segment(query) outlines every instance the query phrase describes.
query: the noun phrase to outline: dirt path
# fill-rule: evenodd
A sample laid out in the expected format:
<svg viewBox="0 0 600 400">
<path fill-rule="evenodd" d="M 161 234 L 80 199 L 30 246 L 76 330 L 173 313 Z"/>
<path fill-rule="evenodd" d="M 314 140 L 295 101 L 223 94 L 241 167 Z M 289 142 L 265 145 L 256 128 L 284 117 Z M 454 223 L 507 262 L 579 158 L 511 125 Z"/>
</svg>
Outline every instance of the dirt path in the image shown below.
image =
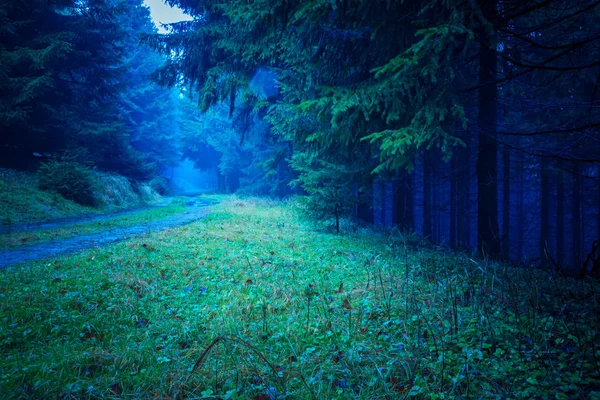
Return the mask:
<svg viewBox="0 0 600 400">
<path fill-rule="evenodd" d="M 199 220 L 208 213 L 207 207 L 216 203 L 212 200 L 193 198 L 186 203 L 187 207 L 186 211 L 180 214 L 134 226 L 110 229 L 102 232 L 28 246 L 20 249 L 0 251 L 0 269 L 16 264 L 26 262 L 55 257 L 60 255 L 105 245 L 145 234 L 183 225 Z M 99 219 L 113 217 L 114 213 L 106 216 L 96 216 L 85 219 L 79 218 L 76 222 L 94 221 Z M 57 223 L 51 226 L 63 226 L 74 221 Z M 128 211 L 132 213 L 137 211 Z"/>
</svg>

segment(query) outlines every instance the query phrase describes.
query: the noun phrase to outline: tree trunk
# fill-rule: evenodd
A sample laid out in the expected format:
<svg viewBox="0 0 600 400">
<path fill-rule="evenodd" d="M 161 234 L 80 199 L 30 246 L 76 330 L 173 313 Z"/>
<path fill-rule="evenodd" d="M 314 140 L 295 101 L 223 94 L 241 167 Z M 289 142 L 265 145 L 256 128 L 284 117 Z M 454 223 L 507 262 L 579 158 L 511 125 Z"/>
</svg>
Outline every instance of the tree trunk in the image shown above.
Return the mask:
<svg viewBox="0 0 600 400">
<path fill-rule="evenodd" d="M 479 83 L 481 87 L 478 92 L 478 132 L 479 146 L 477 165 L 478 193 L 478 249 L 480 253 L 493 257 L 500 256 L 500 239 L 498 223 L 497 151 L 496 133 L 497 129 L 497 81 L 498 58 L 495 48 L 495 33 L 490 31 L 482 24 L 479 31 L 481 45 L 479 55 Z M 496 1 L 488 1 L 482 0 L 482 10 L 486 19 L 493 20 L 496 16 Z"/>
<path fill-rule="evenodd" d="M 385 227 L 386 226 L 387 226 L 386 222 L 387 210 L 387 183 L 385 182 L 380 182 L 380 193 L 381 199 L 380 197 L 381 217 L 381 225 Z"/>
<path fill-rule="evenodd" d="M 597 195 L 598 195 L 596 203 L 597 209 L 597 229 L 596 240 L 600 241 L 600 185 L 597 185 Z M 600 165 L 598 168 L 598 178 L 600 178 Z"/>
<path fill-rule="evenodd" d="M 519 191 L 518 210 L 517 214 L 518 226 L 516 227 L 517 237 L 517 260 L 522 262 L 523 258 L 524 234 L 524 220 L 525 216 L 524 209 L 524 191 L 525 162 L 523 153 L 519 153 L 518 163 L 519 187 Z"/>
<path fill-rule="evenodd" d="M 565 194 L 564 175 L 563 171 L 559 169 L 556 174 L 557 192 L 556 201 L 557 199 L 556 228 L 556 261 L 561 266 L 564 262 L 564 249 L 565 227 Z"/>
<path fill-rule="evenodd" d="M 471 192 L 470 187 L 471 183 L 470 168 L 470 149 L 469 145 L 470 137 L 469 132 L 465 132 L 465 136 L 466 148 L 459 150 L 460 163 L 459 195 L 460 199 L 457 210 L 458 216 L 457 220 L 458 228 L 458 238 L 460 249 L 469 250 L 471 249 L 470 239 L 471 225 L 470 213 L 471 207 Z"/>
<path fill-rule="evenodd" d="M 412 178 L 409 173 L 405 173 L 393 183 L 393 223 L 402 231 L 409 231 L 414 229 L 413 205 L 412 196 Z"/>
<path fill-rule="evenodd" d="M 413 198 L 413 173 L 407 173 L 405 180 L 405 188 L 406 210 L 405 218 L 406 224 L 406 231 L 415 231 L 414 203 Z"/>
<path fill-rule="evenodd" d="M 581 184 L 580 167 L 578 163 L 574 161 L 573 166 L 573 183 L 572 216 L 572 240 L 573 266 L 577 271 L 581 266 L 581 212 Z"/>
<path fill-rule="evenodd" d="M 423 163 L 423 237 L 431 237 L 432 233 L 432 225 L 431 202 L 431 193 L 430 160 L 430 154 L 426 151 L 423 157 L 424 162 Z"/>
<path fill-rule="evenodd" d="M 503 151 L 503 211 L 502 228 L 503 232 L 502 239 L 502 248 L 503 256 L 506 260 L 510 259 L 510 215 L 511 211 L 510 180 L 511 170 L 510 153 L 508 147 L 504 146 Z"/>
<path fill-rule="evenodd" d="M 550 182 L 547 161 L 543 158 L 540 165 L 541 171 L 541 178 L 541 216 L 539 244 L 540 258 L 542 265 L 547 262 L 545 254 L 545 251 L 548 246 L 549 234 L 549 220 Z"/>
<path fill-rule="evenodd" d="M 453 157 L 451 161 L 450 188 L 450 234 L 449 239 L 451 248 L 458 248 L 458 205 L 459 201 L 458 196 L 459 190 L 458 186 L 460 171 L 459 164 L 460 166 L 460 161 L 457 157 Z"/>
<path fill-rule="evenodd" d="M 357 218 L 361 220 L 370 224 L 374 224 L 374 214 L 372 206 L 372 197 L 365 193 L 361 193 L 360 190 L 357 190 L 357 195 L 359 202 L 356 210 L 357 214 Z M 370 182 L 368 187 L 372 187 L 372 182 Z"/>
</svg>

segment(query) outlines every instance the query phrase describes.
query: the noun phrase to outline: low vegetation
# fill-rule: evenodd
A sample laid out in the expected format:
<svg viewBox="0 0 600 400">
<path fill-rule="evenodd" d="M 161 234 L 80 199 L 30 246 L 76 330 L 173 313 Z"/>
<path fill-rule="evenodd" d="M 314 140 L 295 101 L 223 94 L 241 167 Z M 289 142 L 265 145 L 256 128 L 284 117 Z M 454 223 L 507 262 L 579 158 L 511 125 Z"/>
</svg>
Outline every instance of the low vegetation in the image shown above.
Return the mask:
<svg viewBox="0 0 600 400">
<path fill-rule="evenodd" d="M 18 224 L 39 222 L 54 219 L 106 213 L 111 211 L 137 207 L 160 199 L 160 195 L 149 184 L 143 183 L 132 184 L 127 178 L 117 175 L 87 170 L 78 166 L 62 166 L 58 165 L 44 164 L 37 173 L 31 173 L 7 169 L 0 169 L 0 225 L 8 226 Z M 74 185 L 62 185 L 61 183 L 80 173 L 84 181 Z M 85 197 L 90 201 L 82 205 L 73 200 L 79 196 Z M 88 183 L 92 185 L 91 193 L 86 188 Z M 55 172 L 60 179 L 51 178 Z M 61 173 L 55 171 L 65 169 Z M 90 178 L 92 182 L 86 181 Z M 91 200 L 87 196 L 91 196 Z"/>
<path fill-rule="evenodd" d="M 299 205 L 234 199 L 222 201 L 204 221 L 72 256 L 4 270 L 0 276 L 0 391 L 6 398 L 221 398 L 225 399 L 312 398 L 316 399 L 375 398 L 590 398 L 600 395 L 599 373 L 598 324 L 599 287 L 597 282 L 562 278 L 540 270 L 516 269 L 420 245 L 393 234 L 377 234 L 361 228 L 339 235 L 317 230 L 297 217 Z"/>
</svg>

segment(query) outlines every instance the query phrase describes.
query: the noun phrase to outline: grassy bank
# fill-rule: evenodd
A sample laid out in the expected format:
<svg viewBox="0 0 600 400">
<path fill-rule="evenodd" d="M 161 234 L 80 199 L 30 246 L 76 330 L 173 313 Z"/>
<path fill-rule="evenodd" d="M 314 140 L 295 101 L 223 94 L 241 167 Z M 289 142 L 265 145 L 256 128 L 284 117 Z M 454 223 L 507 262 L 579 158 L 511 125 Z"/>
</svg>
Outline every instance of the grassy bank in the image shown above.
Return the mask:
<svg viewBox="0 0 600 400">
<path fill-rule="evenodd" d="M 72 201 L 66 199 L 55 193 L 39 190 L 37 174 L 12 170 L 0 169 L 0 225 L 6 226 L 16 224 L 33 223 L 55 219 L 88 215 L 94 215 L 143 205 L 161 198 L 149 185 L 143 183 L 134 185 L 125 178 L 121 176 L 92 171 L 95 184 L 93 196 L 95 207 L 83 206 Z"/>
<path fill-rule="evenodd" d="M 406 243 L 402 238 L 364 231 L 338 236 L 317 231 L 298 217 L 297 206 L 264 201 L 230 199 L 215 207 L 214 213 L 199 223 L 26 268 L 12 268 L 0 274 L 0 392 L 6 397 L 61 398 L 166 398 L 176 396 L 198 398 L 312 398 L 316 399 L 375 398 L 581 398 L 598 396 L 599 350 L 597 346 L 599 315 L 592 311 L 599 305 L 599 284 L 551 277 L 548 272 L 513 269 Z"/>
</svg>

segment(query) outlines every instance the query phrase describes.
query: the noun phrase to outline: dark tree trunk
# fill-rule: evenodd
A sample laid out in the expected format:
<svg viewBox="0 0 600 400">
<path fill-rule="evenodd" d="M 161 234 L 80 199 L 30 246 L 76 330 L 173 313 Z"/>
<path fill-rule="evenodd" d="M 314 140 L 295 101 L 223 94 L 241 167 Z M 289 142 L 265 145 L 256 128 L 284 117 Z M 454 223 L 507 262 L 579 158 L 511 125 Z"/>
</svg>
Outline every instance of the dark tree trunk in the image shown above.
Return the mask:
<svg viewBox="0 0 600 400">
<path fill-rule="evenodd" d="M 547 262 L 545 254 L 545 251 L 548 246 L 549 234 L 549 224 L 550 182 L 547 161 L 542 158 L 540 167 L 541 171 L 541 213 L 540 233 L 539 242 L 540 259 L 543 265 Z"/>
<path fill-rule="evenodd" d="M 451 161 L 450 188 L 450 234 L 449 239 L 451 248 L 458 248 L 458 205 L 459 201 L 458 196 L 459 190 L 458 186 L 460 171 L 460 161 L 457 157 L 453 157 Z"/>
<path fill-rule="evenodd" d="M 502 240 L 502 247 L 503 257 L 508 260 L 510 257 L 510 213 L 511 209 L 510 182 L 511 166 L 509 149 L 505 146 L 503 150 L 503 216 L 502 227 L 503 231 Z"/>
<path fill-rule="evenodd" d="M 574 175 L 573 176 L 573 183 L 572 216 L 572 242 L 573 266 L 577 270 L 581 265 L 582 258 L 581 255 L 581 183 L 580 168 L 579 164 L 575 162 L 572 167 Z"/>
<path fill-rule="evenodd" d="M 361 220 L 370 224 L 374 224 L 374 214 L 372 206 L 372 196 L 370 196 L 366 193 L 361 193 L 359 189 L 357 192 L 358 199 L 359 201 L 357 206 L 356 211 L 357 218 Z M 372 187 L 372 183 L 371 183 L 369 187 Z"/>
<path fill-rule="evenodd" d="M 436 162 L 434 170 L 435 174 L 435 183 L 433 195 L 435 202 L 434 206 L 435 214 L 436 239 L 436 243 L 443 243 L 443 237 L 441 225 L 442 215 L 442 206 L 441 201 L 442 197 L 441 186 L 441 164 Z"/>
<path fill-rule="evenodd" d="M 466 148 L 459 150 L 460 165 L 459 194 L 460 199 L 458 203 L 458 207 L 457 212 L 458 216 L 457 221 L 458 227 L 458 239 L 460 248 L 467 250 L 471 249 L 470 243 L 471 223 L 470 215 L 471 205 L 471 190 L 470 161 L 469 132 L 466 132 L 465 136 Z"/>
<path fill-rule="evenodd" d="M 340 232 L 340 221 L 339 204 L 337 203 L 335 205 L 335 209 L 334 209 L 336 224 L 335 222 L 336 232 L 338 235 Z"/>
<path fill-rule="evenodd" d="M 497 151 L 496 135 L 497 129 L 497 83 L 498 57 L 495 51 L 495 34 L 482 24 L 479 31 L 481 45 L 479 56 L 479 83 L 481 87 L 478 92 L 478 130 L 479 148 L 477 162 L 478 196 L 478 249 L 480 253 L 495 257 L 500 256 L 500 239 L 498 223 Z M 489 1 L 481 0 L 483 15 L 489 20 L 494 20 L 497 14 L 496 7 L 496 1 Z"/>
<path fill-rule="evenodd" d="M 388 210 L 387 207 L 387 183 L 381 181 L 380 185 L 381 197 L 380 201 L 381 213 L 381 225 L 383 226 L 387 226 L 386 222 Z"/>
<path fill-rule="evenodd" d="M 408 172 L 405 178 L 406 208 L 406 218 L 405 216 L 406 224 L 406 229 L 409 231 L 414 231 L 415 227 L 414 207 L 413 194 L 413 174 Z"/>
<path fill-rule="evenodd" d="M 597 213 L 597 220 L 596 218 L 597 225 L 597 229 L 596 238 L 599 242 L 600 240 L 600 185 L 597 185 L 597 196 L 598 196 L 596 201 Z M 598 167 L 598 175 L 600 178 L 600 167 Z"/>
<path fill-rule="evenodd" d="M 409 231 L 414 229 L 413 204 L 412 197 L 412 192 L 411 188 L 412 184 L 412 178 L 409 173 L 405 173 L 393 183 L 393 223 L 402 231 Z"/>
<path fill-rule="evenodd" d="M 561 266 L 564 262 L 564 249 L 565 227 L 565 194 L 564 175 L 562 171 L 558 169 L 556 176 L 557 194 L 556 199 L 557 203 L 556 214 L 556 261 Z"/>
<path fill-rule="evenodd" d="M 516 227 L 517 235 L 517 255 L 516 255 L 518 262 L 523 260 L 524 232 L 524 220 L 525 216 L 524 209 L 524 187 L 525 189 L 524 181 L 525 171 L 524 164 L 525 162 L 523 153 L 519 153 L 518 164 L 519 188 L 518 213 L 517 214 L 518 226 Z"/>
<path fill-rule="evenodd" d="M 423 166 L 423 237 L 430 237 L 432 234 L 431 191 L 431 179 L 430 175 L 431 165 L 430 154 L 427 152 L 425 152 L 423 158 L 424 159 Z"/>
</svg>

